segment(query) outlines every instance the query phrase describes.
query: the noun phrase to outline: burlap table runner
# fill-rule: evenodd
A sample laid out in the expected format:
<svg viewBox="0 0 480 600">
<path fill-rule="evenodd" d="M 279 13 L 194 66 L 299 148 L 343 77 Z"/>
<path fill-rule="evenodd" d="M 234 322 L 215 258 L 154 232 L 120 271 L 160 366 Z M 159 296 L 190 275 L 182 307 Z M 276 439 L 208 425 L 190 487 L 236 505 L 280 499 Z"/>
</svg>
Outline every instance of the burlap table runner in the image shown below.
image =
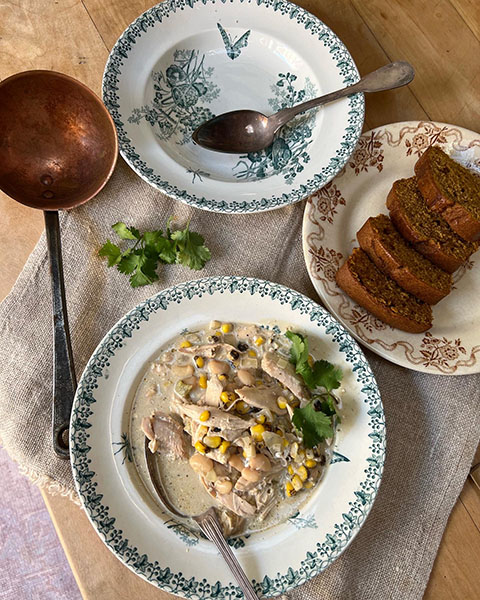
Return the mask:
<svg viewBox="0 0 480 600">
<path fill-rule="evenodd" d="M 76 368 L 78 377 L 102 336 L 122 315 L 139 302 L 163 288 L 192 278 L 221 274 L 246 275 L 282 283 L 317 299 L 305 268 L 301 246 L 302 203 L 276 211 L 253 215 L 220 215 L 193 209 L 167 198 L 144 183 L 120 160 L 111 181 L 98 198 L 61 218 L 67 299 Z M 344 554 L 325 572 L 290 595 L 296 599 L 398 599 L 405 600 L 421 598 L 449 515 L 464 482 L 480 436 L 480 376 L 446 377 L 421 374 L 395 366 L 367 351 L 384 403 L 387 428 L 387 454 L 383 480 L 377 500 L 361 532 Z M 69 464 L 56 458 L 51 447 L 50 419 L 52 391 L 52 335 L 50 285 L 45 240 L 42 236 L 12 291 L 0 307 L 0 436 L 6 449 L 32 479 L 66 493 L 74 489 Z M 120 219 L 141 229 L 161 228 L 172 213 L 183 223 L 190 217 L 192 229 L 205 235 L 213 257 L 204 270 L 196 273 L 177 265 L 162 268 L 159 281 L 145 288 L 131 289 L 125 276 L 110 268 L 97 255 L 98 249 L 111 234 L 110 226 Z"/>
</svg>

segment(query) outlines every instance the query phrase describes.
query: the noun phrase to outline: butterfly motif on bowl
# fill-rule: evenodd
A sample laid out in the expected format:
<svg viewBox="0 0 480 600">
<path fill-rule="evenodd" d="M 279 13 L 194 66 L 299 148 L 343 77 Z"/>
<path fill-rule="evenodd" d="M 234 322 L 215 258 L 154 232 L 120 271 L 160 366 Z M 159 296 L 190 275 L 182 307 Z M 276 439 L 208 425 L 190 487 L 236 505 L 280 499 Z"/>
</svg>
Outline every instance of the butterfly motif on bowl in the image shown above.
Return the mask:
<svg viewBox="0 0 480 600">
<path fill-rule="evenodd" d="M 242 48 L 246 47 L 248 44 L 248 39 L 251 31 L 249 30 L 244 33 L 237 41 L 233 41 L 231 35 L 227 33 L 220 23 L 216 23 L 219 30 L 226 49 L 227 56 L 233 60 L 239 56 Z"/>
</svg>

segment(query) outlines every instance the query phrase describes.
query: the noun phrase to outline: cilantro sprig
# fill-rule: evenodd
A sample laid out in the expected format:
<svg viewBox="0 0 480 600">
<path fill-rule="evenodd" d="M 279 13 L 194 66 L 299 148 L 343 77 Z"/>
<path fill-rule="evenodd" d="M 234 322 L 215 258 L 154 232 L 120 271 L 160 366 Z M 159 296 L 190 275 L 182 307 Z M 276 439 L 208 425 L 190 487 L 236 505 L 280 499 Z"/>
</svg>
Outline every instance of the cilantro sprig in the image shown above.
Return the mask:
<svg viewBox="0 0 480 600">
<path fill-rule="evenodd" d="M 290 362 L 295 365 L 296 372 L 300 375 L 308 388 L 313 391 L 323 387 L 324 392 L 313 396 L 311 401 L 302 408 L 298 407 L 293 412 L 292 421 L 297 430 L 301 432 L 305 447 L 311 448 L 317 445 L 325 439 L 334 436 L 333 419 L 336 415 L 335 405 L 330 392 L 340 386 L 342 371 L 326 360 L 315 361 L 311 366 L 308 360 L 309 355 L 308 340 L 300 334 L 289 331 L 285 334 L 292 343 L 290 351 Z"/>
<path fill-rule="evenodd" d="M 205 246 L 203 236 L 190 230 L 188 222 L 184 229 L 171 230 L 172 217 L 167 221 L 165 236 L 161 230 L 147 231 L 142 234 L 134 227 L 130 227 L 122 222 L 115 223 L 112 228 L 120 239 L 135 241 L 134 245 L 122 251 L 120 247 L 113 243 L 108 239 L 99 251 L 99 256 L 107 258 L 109 268 L 116 266 L 119 271 L 129 276 L 130 283 L 133 288 L 150 284 L 158 280 L 157 269 L 159 263 L 168 264 L 178 263 L 195 270 L 200 270 L 211 257 L 210 250 Z"/>
</svg>

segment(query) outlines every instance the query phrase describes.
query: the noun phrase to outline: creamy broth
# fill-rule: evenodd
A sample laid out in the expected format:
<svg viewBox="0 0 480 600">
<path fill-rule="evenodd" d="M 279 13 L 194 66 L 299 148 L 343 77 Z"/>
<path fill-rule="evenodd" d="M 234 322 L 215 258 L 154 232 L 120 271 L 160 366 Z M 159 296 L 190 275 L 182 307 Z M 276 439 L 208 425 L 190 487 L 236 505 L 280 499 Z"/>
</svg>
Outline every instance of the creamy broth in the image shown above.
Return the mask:
<svg viewBox="0 0 480 600">
<path fill-rule="evenodd" d="M 224 324 L 213 322 L 191 332 L 184 332 L 164 347 L 148 368 L 137 390 L 131 412 L 130 431 L 134 462 L 141 478 L 148 489 L 152 490 L 145 464 L 143 421 L 156 413 L 168 418 L 185 430 L 186 456 L 181 458 L 162 451 L 162 443 L 155 434 L 150 447 L 155 450 L 164 486 L 173 504 L 185 514 L 199 514 L 214 505 L 234 520 L 225 527 L 228 534 L 265 529 L 287 520 L 306 502 L 323 476 L 329 461 L 332 439 L 307 450 L 291 422 L 291 414 L 294 407 L 306 403 L 308 399 L 298 397 L 308 393 L 301 379 L 283 379 L 289 371 L 290 340 L 275 330 L 247 324 Z M 207 473 L 195 472 L 189 461 L 193 455 L 213 459 L 213 469 Z M 233 487 L 227 495 L 243 501 L 236 517 L 225 503 L 227 498 L 218 491 L 225 482 Z M 272 469 L 266 472 L 254 469 L 261 454 Z M 243 461 L 242 471 L 234 468 L 228 462 L 234 455 Z M 230 419 L 224 428 L 214 426 L 216 415 Z M 239 419 L 245 421 L 244 431 L 236 434 L 230 421 L 238 427 Z M 258 476 L 259 482 L 245 480 L 244 474 L 254 479 Z M 272 367 L 267 361 L 271 356 L 277 361 Z M 202 422 L 202 413 L 208 412 L 210 418 Z M 281 376 L 283 384 L 272 373 Z M 244 514 L 245 507 L 253 514 Z M 262 365 L 269 369 L 270 374 L 263 370 Z M 217 348 L 211 357 L 213 345 Z"/>
</svg>

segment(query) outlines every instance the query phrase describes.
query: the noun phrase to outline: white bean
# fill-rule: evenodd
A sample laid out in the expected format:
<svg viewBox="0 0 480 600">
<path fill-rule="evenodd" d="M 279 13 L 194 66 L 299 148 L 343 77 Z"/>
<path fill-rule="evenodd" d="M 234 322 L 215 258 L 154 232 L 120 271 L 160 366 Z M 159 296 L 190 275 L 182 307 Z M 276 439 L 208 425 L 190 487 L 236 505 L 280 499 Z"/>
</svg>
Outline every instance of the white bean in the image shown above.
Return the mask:
<svg viewBox="0 0 480 600">
<path fill-rule="evenodd" d="M 208 361 L 208 369 L 211 373 L 218 374 L 227 374 L 230 369 L 229 365 L 227 363 L 213 359 Z"/>
<path fill-rule="evenodd" d="M 221 494 L 227 494 L 231 492 L 233 486 L 231 481 L 228 479 L 220 479 L 216 481 L 215 486 L 216 490 Z"/>
<path fill-rule="evenodd" d="M 245 479 L 250 482 L 258 482 L 261 476 L 259 472 L 249 467 L 245 467 L 241 472 L 241 476 Z"/>
<path fill-rule="evenodd" d="M 237 372 L 238 379 L 239 379 L 241 383 L 247 386 L 251 386 L 255 385 L 256 378 L 255 377 L 252 373 L 244 369 L 239 369 Z"/>
<path fill-rule="evenodd" d="M 201 473 L 205 475 L 213 469 L 213 461 L 209 458 L 201 454 L 195 453 L 189 460 L 190 465 L 195 472 Z"/>
<path fill-rule="evenodd" d="M 245 465 L 242 458 L 239 454 L 235 454 L 230 457 L 230 458 L 228 462 L 232 467 L 241 472 Z"/>
<path fill-rule="evenodd" d="M 257 454 L 256 456 L 250 459 L 250 465 L 253 469 L 265 472 L 269 471 L 271 468 L 271 463 L 267 456 L 261 454 Z"/>
</svg>

